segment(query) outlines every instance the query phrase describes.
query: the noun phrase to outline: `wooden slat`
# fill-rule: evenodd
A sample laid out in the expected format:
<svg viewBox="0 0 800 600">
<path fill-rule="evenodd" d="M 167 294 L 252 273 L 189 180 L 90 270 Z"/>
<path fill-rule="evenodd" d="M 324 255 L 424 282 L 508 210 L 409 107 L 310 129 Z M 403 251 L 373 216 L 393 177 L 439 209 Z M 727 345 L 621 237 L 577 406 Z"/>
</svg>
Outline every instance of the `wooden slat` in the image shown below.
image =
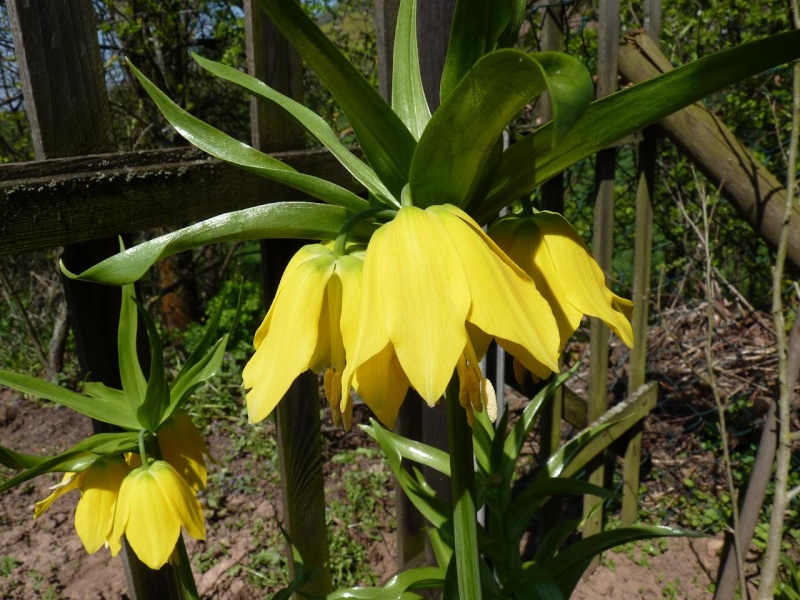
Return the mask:
<svg viewBox="0 0 800 600">
<path fill-rule="evenodd" d="M 0 254 L 55 246 L 164 226 L 175 225 L 269 202 L 308 199 L 303 193 L 207 157 L 196 150 L 180 149 L 176 150 L 97 155 L 75 158 L 0 165 Z M 277 153 L 272 155 L 299 171 L 326 178 L 352 190 L 360 191 L 352 178 L 328 152 L 315 150 Z"/>
<path fill-rule="evenodd" d="M 776 248 L 783 221 L 783 209 L 786 193 L 782 183 L 760 163 L 722 122 L 705 108 L 700 102 L 665 118 L 656 125 L 657 129 L 672 140 L 693 162 L 739 213 L 771 247 Z M 673 68 L 656 43 L 643 32 L 630 38 L 620 48 L 620 72 L 626 80 L 636 83 L 647 80 Z M 796 269 L 800 269 L 800 208 L 795 205 L 789 225 L 787 256 Z"/>
<path fill-rule="evenodd" d="M 571 477 L 597 457 L 651 412 L 657 401 L 657 385 L 654 381 L 634 391 L 625 401 L 609 410 L 598 420 L 590 424 L 590 426 L 617 421 L 612 426 L 585 447 L 570 463 L 563 473 L 562 477 Z M 588 535 L 584 528 L 584 536 Z"/>
</svg>

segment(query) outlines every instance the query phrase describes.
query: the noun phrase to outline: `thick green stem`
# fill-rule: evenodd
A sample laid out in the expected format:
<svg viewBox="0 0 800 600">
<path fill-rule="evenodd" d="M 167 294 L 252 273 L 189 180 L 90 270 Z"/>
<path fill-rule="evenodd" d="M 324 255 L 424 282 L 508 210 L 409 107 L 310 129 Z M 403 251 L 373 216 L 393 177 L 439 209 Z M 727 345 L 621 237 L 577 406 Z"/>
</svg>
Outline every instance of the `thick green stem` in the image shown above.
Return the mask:
<svg viewBox="0 0 800 600">
<path fill-rule="evenodd" d="M 196 585 L 192 571 L 191 564 L 182 536 L 179 536 L 176 549 L 178 561 L 177 568 L 178 579 L 181 585 L 183 598 L 187 600 L 199 600 L 200 596 L 197 590 Z"/>
<path fill-rule="evenodd" d="M 458 597 L 467 600 L 480 600 L 481 596 L 475 498 L 476 498 L 472 433 L 467 421 L 465 413 L 459 402 L 459 383 L 455 376 L 447 387 L 446 399 L 451 475 L 455 545 L 455 554 L 458 582 Z"/>
</svg>

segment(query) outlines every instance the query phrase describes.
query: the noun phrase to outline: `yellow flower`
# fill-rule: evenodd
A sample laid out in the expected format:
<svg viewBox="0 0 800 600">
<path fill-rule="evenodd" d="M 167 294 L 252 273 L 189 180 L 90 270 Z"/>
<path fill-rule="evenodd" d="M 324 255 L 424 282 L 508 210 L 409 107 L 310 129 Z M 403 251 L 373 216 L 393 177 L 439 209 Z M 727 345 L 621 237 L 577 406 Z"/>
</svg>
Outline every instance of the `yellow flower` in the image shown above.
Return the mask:
<svg viewBox="0 0 800 600">
<path fill-rule="evenodd" d="M 630 347 L 634 344 L 630 320 L 633 308 L 633 303 L 616 295 L 606 287 L 604 274 L 576 230 L 560 214 L 542 211 L 531 217 L 508 216 L 500 219 L 491 226 L 489 234 L 497 243 L 535 282 L 538 289 L 550 304 L 557 321 L 560 333 L 560 349 L 577 328 L 584 314 L 600 318 Z"/>
<path fill-rule="evenodd" d="M 274 300 L 254 339 L 256 351 L 243 371 L 244 387 L 249 390 L 247 397 L 249 420 L 255 424 L 270 414 L 295 379 L 308 368 L 317 373 L 327 367 L 325 390 L 332 407 L 343 407 L 342 416 L 334 410 L 334 419 L 343 416 L 347 427 L 352 408 L 348 397 L 341 403 L 340 382 L 348 350 L 354 342 L 364 256 L 358 252 L 336 256 L 332 249 L 322 244 L 314 244 L 302 247 L 289 263 L 282 277 Z"/>
<path fill-rule="evenodd" d="M 209 455 L 207 447 L 200 433 L 192 422 L 191 418 L 187 413 L 179 411 L 172 414 L 169 419 L 157 430 L 157 438 L 162 458 L 173 466 L 196 492 L 206 488 L 207 472 L 204 456 Z"/>
<path fill-rule="evenodd" d="M 205 539 L 205 529 L 202 510 L 193 490 L 173 467 L 165 461 L 154 461 L 147 467 L 140 467 L 130 472 L 124 479 L 120 488 L 109 543 L 112 555 L 116 556 L 121 548 L 121 538 L 123 534 L 140 560 L 152 569 L 159 569 L 166 563 L 174 549 L 183 525 L 189 535 L 197 539 Z"/>
<path fill-rule="evenodd" d="M 116 502 L 122 483 L 129 471 L 129 467 L 121 457 L 101 457 L 81 473 L 66 473 L 62 481 L 46 499 L 36 503 L 34 518 L 38 518 L 52 503 L 57 498 L 67 492 L 78 488 L 81 492 L 81 498 L 77 506 L 75 516 L 75 528 L 87 552 L 91 554 L 100 549 L 108 539 L 113 525 Z"/>
<path fill-rule="evenodd" d="M 531 371 L 543 377 L 558 367 L 559 331 L 551 310 L 531 279 L 504 254 L 466 213 L 451 205 L 437 205 L 425 209 L 409 206 L 400 209 L 394 219 L 374 233 L 366 251 L 357 338 L 343 376 L 342 394 L 348 395 L 351 383 L 357 383 L 359 393 L 380 419 L 391 426 L 410 383 L 431 406 L 440 399 L 457 366 L 461 379 L 463 405 L 484 385 L 477 363 L 476 347 L 482 348 L 491 336 Z M 465 383 L 467 372 L 479 382 Z M 491 397 L 475 404 L 489 406 Z M 391 389 L 402 383 L 401 389 L 390 394 Z"/>
</svg>

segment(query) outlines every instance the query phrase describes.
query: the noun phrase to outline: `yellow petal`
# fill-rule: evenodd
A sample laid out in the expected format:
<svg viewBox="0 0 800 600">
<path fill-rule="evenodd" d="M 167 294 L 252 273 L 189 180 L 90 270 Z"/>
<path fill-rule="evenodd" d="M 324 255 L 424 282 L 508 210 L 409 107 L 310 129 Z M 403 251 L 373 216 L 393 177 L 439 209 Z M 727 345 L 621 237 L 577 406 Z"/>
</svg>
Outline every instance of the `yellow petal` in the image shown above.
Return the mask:
<svg viewBox="0 0 800 600">
<path fill-rule="evenodd" d="M 560 337 L 560 346 L 562 349 L 578 327 L 583 316 L 582 312 L 574 307 L 568 300 L 562 286 L 561 280 L 540 231 L 531 219 L 512 218 L 500 220 L 490 228 L 490 235 L 502 250 L 533 279 L 537 289 L 549 304 L 558 325 Z"/>
<path fill-rule="evenodd" d="M 543 367 L 553 371 L 558 371 L 558 357 L 560 349 L 560 336 L 556 322 L 548 303 L 537 290 L 532 280 L 497 247 L 470 217 L 455 207 L 445 205 L 430 208 L 447 224 L 446 230 L 469 273 L 468 279 L 472 303 L 467 320 L 483 331 L 495 337 L 500 345 L 517 357 L 531 370 Z"/>
<path fill-rule="evenodd" d="M 53 492 L 43 500 L 36 502 L 34 510 L 34 519 L 39 518 L 44 511 L 48 509 L 51 504 L 59 497 L 64 494 L 79 487 L 84 477 L 84 473 L 76 473 L 68 472 L 64 474 L 61 482 L 51 488 Z"/>
<path fill-rule="evenodd" d="M 458 250 L 443 242 L 448 239 L 448 232 L 440 220 L 427 211 L 414 207 L 403 207 L 386 227 L 384 239 L 385 247 L 368 247 L 365 261 L 364 288 L 371 286 L 367 278 L 376 265 L 382 272 L 382 292 L 384 300 L 386 331 L 399 361 L 411 384 L 430 405 L 436 403 L 443 394 L 466 342 L 465 320 L 469 309 L 469 288 Z"/>
<path fill-rule="evenodd" d="M 104 546 L 111 532 L 114 516 L 116 502 L 122 482 L 129 471 L 127 463 L 121 458 L 100 458 L 84 472 L 85 477 L 81 486 L 82 494 L 75 513 L 75 528 L 87 552 L 91 555 Z"/>
<path fill-rule="evenodd" d="M 175 469 L 194 490 L 198 491 L 205 488 L 207 479 L 207 471 L 204 456 L 209 454 L 202 436 L 193 423 L 190 416 L 185 412 L 177 411 L 157 430 L 157 438 L 162 458 L 172 465 Z"/>
<path fill-rule="evenodd" d="M 539 212 L 535 218 L 535 223 L 542 233 L 556 270 L 561 278 L 561 283 L 567 298 L 572 305 L 585 314 L 599 318 L 607 324 L 622 340 L 630 348 L 633 344 L 633 336 L 630 320 L 633 304 L 618 297 L 606 287 L 605 276 L 578 233 L 560 214 L 549 212 Z"/>
<path fill-rule="evenodd" d="M 269 415 L 296 378 L 308 368 L 317 346 L 321 310 L 326 287 L 334 266 L 334 259 L 327 248 L 321 246 L 327 253 L 298 265 L 294 271 L 285 275 L 282 281 L 283 286 L 273 303 L 271 324 L 259 347 L 243 371 L 244 387 L 250 390 L 247 395 L 249 420 L 254 423 Z"/>
<path fill-rule="evenodd" d="M 389 428 L 393 427 L 403 401 L 407 393 L 409 383 L 390 344 L 386 348 L 358 367 L 355 387 L 357 392 L 379 420 Z"/>
<path fill-rule="evenodd" d="M 347 354 L 352 353 L 355 347 L 358 330 L 358 323 L 361 306 L 362 285 L 364 261 L 362 256 L 346 255 L 337 259 L 335 275 L 340 281 L 342 297 L 341 301 L 342 307 L 339 325 L 342 342 Z M 343 370 L 345 365 L 334 367 Z"/>
<path fill-rule="evenodd" d="M 196 497 L 195 493 L 169 464 L 162 461 L 155 461 L 150 467 L 158 481 L 160 489 L 172 506 L 179 518 L 187 533 L 194 538 L 200 540 L 205 539 L 205 527 L 202 509 Z"/>
</svg>

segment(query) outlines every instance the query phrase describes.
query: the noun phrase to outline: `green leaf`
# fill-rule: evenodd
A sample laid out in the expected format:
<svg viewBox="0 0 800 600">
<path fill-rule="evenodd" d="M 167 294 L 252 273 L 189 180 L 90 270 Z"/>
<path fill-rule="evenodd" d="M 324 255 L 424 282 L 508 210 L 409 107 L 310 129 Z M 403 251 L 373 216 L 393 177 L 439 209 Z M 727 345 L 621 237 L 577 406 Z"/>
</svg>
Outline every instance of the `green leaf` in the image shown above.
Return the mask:
<svg viewBox="0 0 800 600">
<path fill-rule="evenodd" d="M 134 282 L 143 276 L 156 261 L 185 250 L 209 244 L 231 241 L 270 238 L 283 238 L 334 239 L 342 225 L 352 215 L 346 210 L 339 207 L 303 202 L 286 202 L 269 204 L 220 215 L 148 241 L 107 259 L 77 275 L 70 273 L 62 261 L 60 266 L 65 275 L 71 278 L 118 285 Z M 358 228 L 351 233 L 351 238 L 358 239 L 359 233 Z"/>
<path fill-rule="evenodd" d="M 403 600 L 423 597 L 409 592 L 418 589 L 440 589 L 443 585 L 445 574 L 444 570 L 436 567 L 417 567 L 402 572 L 394 576 L 381 588 L 371 587 L 340 589 L 328 595 L 327 600 L 361 599 L 366 600 Z"/>
<path fill-rule="evenodd" d="M 765 70 L 800 57 L 800 31 L 793 31 L 766 38 L 711 55 L 606 97 L 593 103 L 557 146 L 553 146 L 554 126 L 546 125 L 510 147 L 503 155 L 487 198 L 473 215 L 479 223 L 485 223 L 510 202 L 528 193 L 568 167 L 623 138 L 656 122 L 712 93 Z"/>
<path fill-rule="evenodd" d="M 399 199 L 403 186 L 408 182 L 408 174 L 415 145 L 415 140 L 404 124 L 383 99 L 306 14 L 296 0 L 261 0 L 260 5 L 263 11 L 294 47 L 300 55 L 317 74 L 347 116 L 366 158 L 380 178 L 395 197 Z"/>
<path fill-rule="evenodd" d="M 564 542 L 583 525 L 583 519 L 568 519 L 554 523 L 537 547 L 533 562 L 538 564 L 547 560 L 553 557 Z"/>
<path fill-rule="evenodd" d="M 0 384 L 10 387 L 23 393 L 55 402 L 91 418 L 128 429 L 139 429 L 139 423 L 131 412 L 127 402 L 122 403 L 111 398 L 100 398 L 83 396 L 52 383 L 31 376 L 0 370 Z"/>
<path fill-rule="evenodd" d="M 443 527 L 452 517 L 452 507 L 449 502 L 436 498 L 429 486 L 424 485 L 417 481 L 402 465 L 402 457 L 399 451 L 391 442 L 385 434 L 389 433 L 372 418 L 372 426 L 375 437 L 387 459 L 397 481 L 409 499 L 425 518 L 435 527 Z"/>
<path fill-rule="evenodd" d="M 138 312 L 135 297 L 136 292 L 133 284 L 128 284 L 122 287 L 122 296 L 117 339 L 119 369 L 122 386 L 125 395 L 134 415 L 144 401 L 147 387 L 147 383 L 142 370 L 137 350 Z M 124 252 L 124 246 L 120 248 Z"/>
<path fill-rule="evenodd" d="M 150 431 L 155 431 L 162 420 L 163 415 L 169 405 L 170 393 L 167 385 L 163 355 L 163 346 L 158 332 L 146 309 L 137 302 L 137 307 L 142 319 L 145 324 L 150 345 L 150 353 L 151 357 L 150 370 L 144 401 L 137 411 L 137 417 L 142 426 Z"/>
<path fill-rule="evenodd" d="M 573 494 L 590 495 L 602 498 L 613 498 L 619 496 L 614 492 L 581 480 L 560 477 L 552 478 L 536 479 L 514 498 L 506 514 L 507 524 L 511 531 L 510 537 L 522 535 L 534 516 L 548 498 L 557 495 Z"/>
<path fill-rule="evenodd" d="M 483 199 L 493 176 L 494 159 L 500 159 L 502 131 L 529 101 L 547 89 L 550 93 L 554 108 L 555 130 L 562 135 L 579 118 L 593 97 L 592 80 L 586 68 L 577 60 L 561 53 L 544 53 L 526 54 L 517 50 L 505 49 L 490 53 L 478 61 L 433 115 L 420 140 L 412 162 L 409 184 L 413 203 L 419 207 L 448 203 L 463 207 Z"/>
<path fill-rule="evenodd" d="M 510 482 L 522 447 L 547 400 L 551 398 L 554 392 L 577 372 L 579 365 L 578 363 L 569 370 L 554 377 L 535 395 L 516 422 L 504 442 L 502 436 L 495 437 L 495 446 L 502 444 L 504 459 L 501 466 L 504 480 Z"/>
<path fill-rule="evenodd" d="M 284 163 L 237 140 L 188 113 L 171 100 L 128 61 L 128 65 L 165 117 L 181 136 L 200 149 L 217 158 L 260 176 L 291 186 L 325 202 L 348 208 L 354 211 L 365 209 L 370 204 L 353 193 L 335 184 L 320 178 L 300 173 Z"/>
<path fill-rule="evenodd" d="M 541 479 L 554 478 L 562 476 L 571 476 L 574 469 L 569 469 L 571 463 L 584 447 L 601 435 L 608 429 L 612 427 L 616 422 L 612 422 L 601 424 L 581 432 L 574 438 L 560 447 L 557 452 L 548 459 L 546 465 L 537 475 L 535 479 Z"/>
<path fill-rule="evenodd" d="M 480 58 L 494 50 L 498 37 L 507 25 L 512 13 L 512 0 L 457 0 L 455 8 L 440 89 L 441 103 L 445 101 L 467 73 Z"/>
<path fill-rule="evenodd" d="M 417 37 L 417 0 L 401 0 L 398 12 L 393 54 L 392 75 L 392 108 L 402 120 L 415 138 L 419 140 L 431 116 L 421 77 Z"/>
<path fill-rule="evenodd" d="M 84 394 L 93 398 L 99 398 L 114 403 L 125 404 L 129 404 L 127 395 L 121 390 L 109 387 L 100 382 L 88 381 L 84 382 L 83 391 Z"/>
<path fill-rule="evenodd" d="M 79 472 L 85 470 L 100 456 L 121 454 L 125 452 L 135 450 L 138 444 L 138 433 L 114 433 L 112 434 L 99 434 L 83 440 L 68 450 L 58 455 L 50 457 L 40 457 L 43 459 L 23 472 L 0 484 L 0 494 L 39 475 L 49 472 Z M 16 455 L 17 458 L 24 455 Z"/>
<path fill-rule="evenodd" d="M 207 59 L 192 52 L 193 59 L 204 68 L 218 77 L 231 82 L 282 109 L 329 150 L 350 173 L 370 192 L 388 204 L 400 206 L 372 169 L 344 146 L 328 124 L 318 114 L 301 104 L 273 89 L 263 82 L 243 72 L 226 65 Z"/>
<path fill-rule="evenodd" d="M 524 20 L 526 7 L 527 5 L 525 0 L 511 0 L 512 7 L 509 20 L 505 28 L 499 37 L 497 42 L 499 47 L 513 47 L 518 41 L 522 24 Z"/>
<path fill-rule="evenodd" d="M 50 457 L 17 453 L 10 449 L 0 446 L 0 464 L 11 469 L 18 469 L 31 468 L 45 461 Z"/>
<path fill-rule="evenodd" d="M 378 434 L 374 429 L 381 428 L 382 444 L 386 444 L 402 457 L 429 467 L 449 477 L 450 473 L 450 462 L 449 455 L 444 451 L 422 443 L 398 435 L 384 428 L 376 420 L 372 420 L 373 426 L 361 425 L 362 429 L 378 442 Z"/>
<path fill-rule="evenodd" d="M 701 537 L 700 535 L 674 528 L 658 526 L 639 526 L 622 528 L 599 533 L 578 541 L 571 545 L 551 559 L 537 566 L 538 570 L 557 580 L 565 597 L 570 597 L 575 586 L 585 570 L 592 558 L 607 550 L 623 544 L 639 540 L 664 537 Z"/>
</svg>

